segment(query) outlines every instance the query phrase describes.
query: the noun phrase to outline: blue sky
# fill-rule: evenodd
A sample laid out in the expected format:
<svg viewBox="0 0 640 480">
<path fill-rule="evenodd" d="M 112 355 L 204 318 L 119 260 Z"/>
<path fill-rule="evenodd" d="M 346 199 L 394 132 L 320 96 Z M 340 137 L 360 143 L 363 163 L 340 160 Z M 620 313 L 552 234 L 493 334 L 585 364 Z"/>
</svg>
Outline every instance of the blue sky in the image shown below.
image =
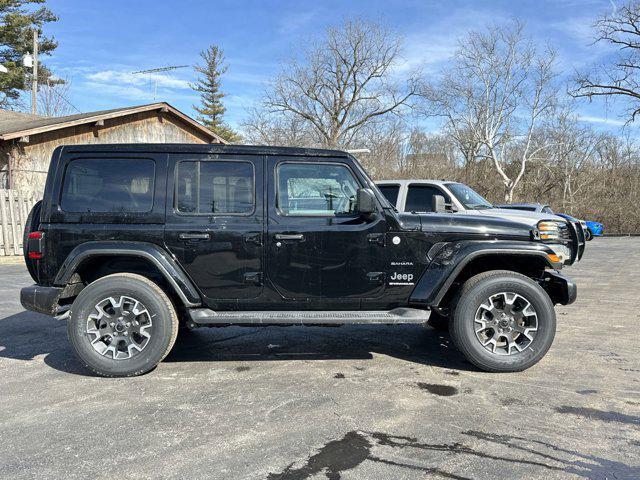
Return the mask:
<svg viewBox="0 0 640 480">
<path fill-rule="evenodd" d="M 471 29 L 479 29 L 492 22 L 499 23 L 518 18 L 525 22 L 528 33 L 535 39 L 552 45 L 559 52 L 558 67 L 560 74 L 569 77 L 576 68 L 583 68 L 603 57 L 609 50 L 603 45 L 592 45 L 592 23 L 599 14 L 611 11 L 615 4 L 607 0 L 501 1 L 428 1 L 424 0 L 300 1 L 108 0 L 48 0 L 47 4 L 60 18 L 59 22 L 46 26 L 46 33 L 54 35 L 60 44 L 53 56 L 44 60 L 57 74 L 72 81 L 70 100 L 82 112 L 153 102 L 153 79 L 130 75 L 133 71 L 169 65 L 192 65 L 199 60 L 198 53 L 212 43 L 220 45 L 226 53 L 229 69 L 223 80 L 223 88 L 226 93 L 227 121 L 236 127 L 279 69 L 279 65 L 320 35 L 327 26 L 338 24 L 344 18 L 360 17 L 381 22 L 402 36 L 404 41 L 403 68 L 421 67 L 427 76 L 436 74 L 456 48 L 458 39 Z M 199 100 L 188 86 L 194 79 L 193 69 L 189 68 L 158 75 L 158 99 L 167 101 L 190 115 L 195 115 L 191 106 Z M 618 129 L 621 123 L 614 110 L 605 108 L 604 103 L 580 102 L 580 113 L 584 120 L 600 128 Z"/>
</svg>

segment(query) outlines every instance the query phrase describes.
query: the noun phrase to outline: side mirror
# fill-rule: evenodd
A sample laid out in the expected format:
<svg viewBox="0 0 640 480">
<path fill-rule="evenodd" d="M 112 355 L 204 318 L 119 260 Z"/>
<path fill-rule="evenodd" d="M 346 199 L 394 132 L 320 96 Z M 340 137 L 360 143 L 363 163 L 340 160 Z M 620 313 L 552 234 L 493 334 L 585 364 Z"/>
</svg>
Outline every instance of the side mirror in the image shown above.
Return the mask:
<svg viewBox="0 0 640 480">
<path fill-rule="evenodd" d="M 441 195 L 434 195 L 432 198 L 432 211 L 436 213 L 445 213 L 446 211 L 445 198 Z"/>
<path fill-rule="evenodd" d="M 359 214 L 366 215 L 373 214 L 376 210 L 376 202 L 374 192 L 370 189 L 364 188 L 360 188 L 357 192 L 356 206 L 356 210 Z"/>
</svg>

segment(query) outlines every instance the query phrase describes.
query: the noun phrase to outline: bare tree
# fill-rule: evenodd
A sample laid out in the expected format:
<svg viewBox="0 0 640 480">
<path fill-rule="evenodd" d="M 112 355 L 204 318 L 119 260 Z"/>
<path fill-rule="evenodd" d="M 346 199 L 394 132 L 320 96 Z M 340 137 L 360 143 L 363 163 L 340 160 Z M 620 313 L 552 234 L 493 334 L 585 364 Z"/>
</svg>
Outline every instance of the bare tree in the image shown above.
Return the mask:
<svg viewBox="0 0 640 480">
<path fill-rule="evenodd" d="M 575 97 L 585 97 L 591 100 L 597 97 L 614 98 L 623 98 L 631 100 L 631 105 L 627 112 L 629 121 L 634 121 L 640 110 L 640 2 L 632 2 L 615 9 L 612 14 L 603 16 L 595 23 L 596 35 L 596 42 L 604 42 L 619 48 L 619 53 L 610 63 L 595 66 L 591 72 L 577 73 L 575 79 L 576 87 L 568 93 Z"/>
<path fill-rule="evenodd" d="M 281 72 L 265 95 L 264 106 L 268 111 L 286 114 L 302 120 L 307 126 L 315 131 L 325 147 L 349 146 L 370 123 L 400 112 L 409 105 L 418 90 L 414 75 L 404 82 L 396 82 L 392 75 L 393 69 L 400 59 L 401 42 L 396 36 L 378 25 L 361 21 L 349 21 L 339 27 L 328 29 L 324 38 L 305 53 L 303 61 L 294 60 Z"/>
<path fill-rule="evenodd" d="M 247 116 L 241 125 L 243 142 L 248 144 L 282 146 L 313 147 L 318 147 L 321 143 L 316 134 L 303 119 L 295 115 L 278 113 L 276 114 L 269 112 L 262 108 L 256 107 L 247 110 Z"/>
<path fill-rule="evenodd" d="M 53 117 L 58 117 L 68 115 L 76 112 L 75 108 L 68 99 L 71 85 L 68 80 L 53 79 L 49 78 L 45 84 L 39 86 L 38 93 L 38 112 L 43 115 Z"/>
<path fill-rule="evenodd" d="M 548 146 L 546 139 L 533 135 L 543 119 L 553 108 L 556 98 L 553 67 L 556 55 L 549 47 L 540 53 L 531 41 L 524 36 L 522 24 L 516 22 L 508 27 L 491 27 L 482 32 L 471 32 L 462 40 L 450 67 L 446 69 L 438 86 L 427 86 L 423 93 L 427 101 L 427 113 L 444 117 L 446 129 L 456 141 L 467 162 L 478 157 L 490 159 L 504 186 L 506 201 L 511 202 L 516 188 L 525 174 L 527 163 Z"/>
</svg>

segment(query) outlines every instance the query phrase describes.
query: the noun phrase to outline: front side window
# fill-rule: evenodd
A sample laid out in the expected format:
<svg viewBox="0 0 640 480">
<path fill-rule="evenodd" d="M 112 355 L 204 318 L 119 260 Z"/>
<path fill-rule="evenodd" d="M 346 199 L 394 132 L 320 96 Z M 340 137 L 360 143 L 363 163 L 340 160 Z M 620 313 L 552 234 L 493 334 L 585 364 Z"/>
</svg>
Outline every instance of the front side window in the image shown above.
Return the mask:
<svg viewBox="0 0 640 480">
<path fill-rule="evenodd" d="M 148 159 L 117 159 L 97 158 L 95 159 L 80 159 L 72 160 L 68 165 L 66 170 L 61 198 L 61 207 L 63 211 L 74 213 L 140 213 L 152 211 L 155 170 L 155 161 Z"/>
<path fill-rule="evenodd" d="M 386 199 L 390 202 L 392 206 L 397 207 L 397 203 L 400 187 L 399 185 L 378 185 L 379 189 Z"/>
<path fill-rule="evenodd" d="M 437 195 L 445 197 L 445 202 L 450 202 L 446 195 L 437 187 L 426 185 L 410 185 L 408 188 L 405 209 L 408 212 L 434 212 L 434 207 L 433 209 L 434 202 L 433 197 Z"/>
<path fill-rule="evenodd" d="M 180 213 L 208 215 L 206 214 L 250 214 L 254 208 L 254 183 L 253 164 L 246 162 L 220 161 L 184 161 L 178 163 L 178 169 L 176 189 L 176 208 Z"/>
<path fill-rule="evenodd" d="M 336 164 L 306 164 L 284 163 L 278 169 L 278 208 L 282 214 L 296 216 L 330 216 L 349 215 L 355 212 L 357 192 L 359 185 L 351 170 L 344 165 Z"/>
</svg>

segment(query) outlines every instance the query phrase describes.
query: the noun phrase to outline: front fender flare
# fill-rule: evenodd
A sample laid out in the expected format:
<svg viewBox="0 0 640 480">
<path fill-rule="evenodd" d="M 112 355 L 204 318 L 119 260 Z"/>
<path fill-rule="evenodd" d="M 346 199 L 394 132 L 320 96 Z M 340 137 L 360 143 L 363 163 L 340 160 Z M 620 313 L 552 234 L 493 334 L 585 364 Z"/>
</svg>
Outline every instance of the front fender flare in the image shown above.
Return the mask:
<svg viewBox="0 0 640 480">
<path fill-rule="evenodd" d="M 465 242 L 455 242 L 444 244 L 437 252 L 422 275 L 410 297 L 409 304 L 421 307 L 433 307 L 438 306 L 456 278 L 466 265 L 480 257 L 493 255 L 526 256 L 543 260 L 546 266 L 557 269 L 559 265 L 552 263 L 548 256 L 554 252 L 544 244 L 532 242 L 502 241 L 467 241 Z"/>
<path fill-rule="evenodd" d="M 96 241 L 83 243 L 72 250 L 69 254 L 60 268 L 54 281 L 54 285 L 63 286 L 67 284 L 80 265 L 89 258 L 99 256 L 132 256 L 146 259 L 156 267 L 173 288 L 186 307 L 196 307 L 201 305 L 201 299 L 200 294 L 184 271 L 170 254 L 160 246 L 145 242 L 111 241 Z"/>
</svg>

